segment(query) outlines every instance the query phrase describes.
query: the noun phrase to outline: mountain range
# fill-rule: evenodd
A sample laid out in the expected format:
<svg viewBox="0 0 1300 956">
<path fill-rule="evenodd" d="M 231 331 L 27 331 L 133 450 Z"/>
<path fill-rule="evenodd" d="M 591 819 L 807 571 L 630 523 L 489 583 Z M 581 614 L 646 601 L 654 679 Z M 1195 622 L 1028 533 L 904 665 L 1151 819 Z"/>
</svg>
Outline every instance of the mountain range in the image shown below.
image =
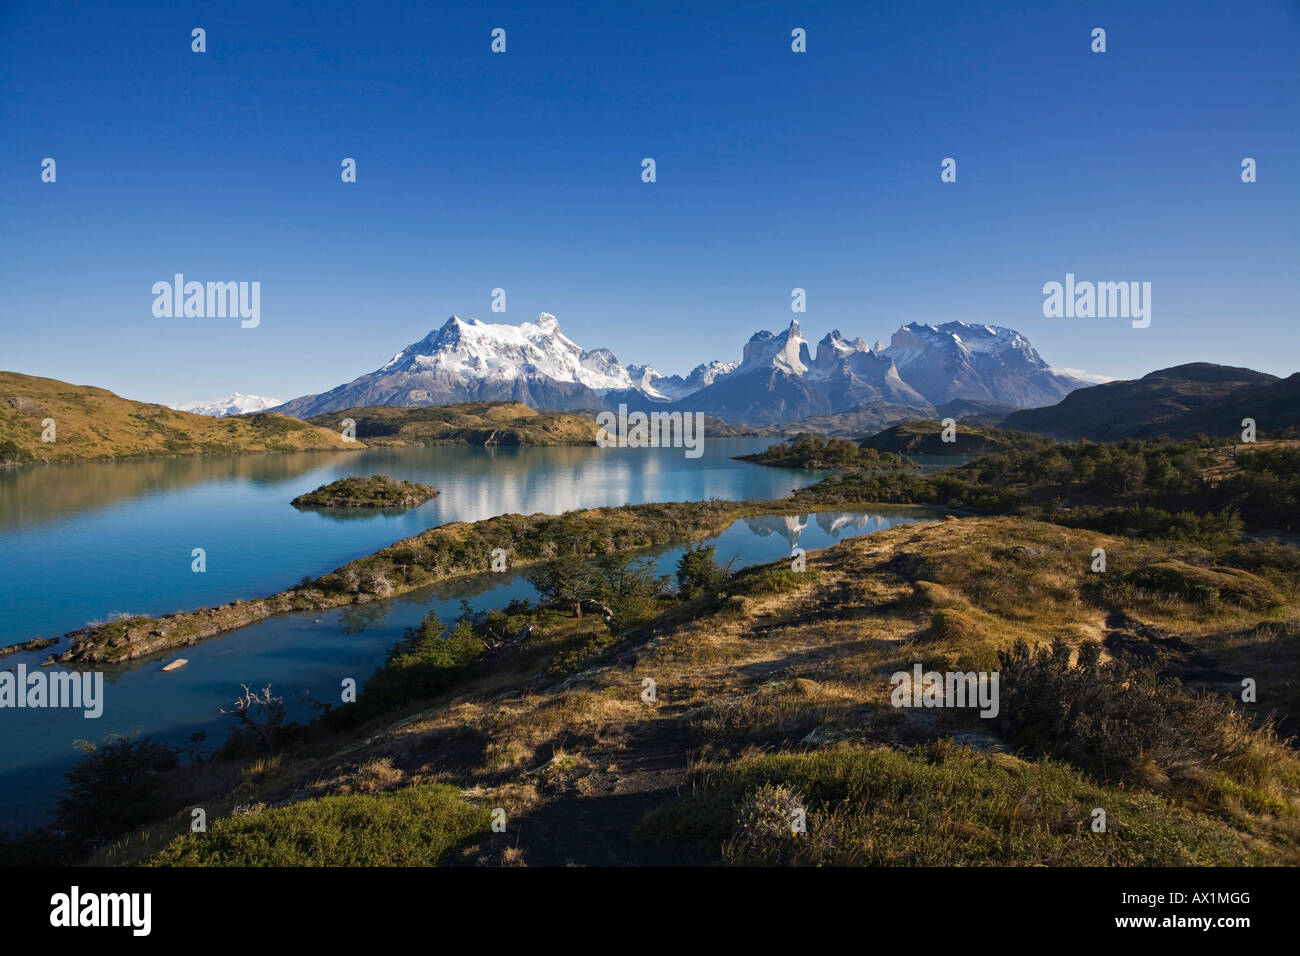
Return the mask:
<svg viewBox="0 0 1300 956">
<path fill-rule="evenodd" d="M 294 399 L 273 409 L 300 419 L 353 407 L 383 405 L 421 406 L 476 401 L 517 401 L 542 410 L 596 410 L 627 404 L 631 409 L 702 412 L 726 421 L 762 425 L 836 414 L 866 405 L 882 409 L 886 424 L 935 415 L 939 407 L 956 401 L 1016 410 L 1051 404 L 1088 382 L 1048 366 L 1022 334 L 1003 327 L 952 322 L 941 325 L 905 324 L 894 333 L 888 347 L 831 331 L 811 350 L 795 320 L 783 332 L 759 331 L 744 345 L 740 362 L 713 361 L 697 365 L 687 376 L 664 376 L 650 366 L 624 365 L 609 349 L 584 350 L 562 333 L 555 316 L 543 313 L 536 321 L 514 326 L 451 317 L 443 326 L 398 352 L 380 368 L 325 392 Z"/>
</svg>

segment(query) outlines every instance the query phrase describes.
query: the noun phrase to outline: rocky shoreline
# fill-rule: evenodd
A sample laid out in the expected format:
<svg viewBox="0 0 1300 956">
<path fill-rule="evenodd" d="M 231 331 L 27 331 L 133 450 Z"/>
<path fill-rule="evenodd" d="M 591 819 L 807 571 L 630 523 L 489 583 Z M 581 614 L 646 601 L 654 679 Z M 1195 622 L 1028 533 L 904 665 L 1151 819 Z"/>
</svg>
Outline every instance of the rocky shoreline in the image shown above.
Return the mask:
<svg viewBox="0 0 1300 956">
<path fill-rule="evenodd" d="M 0 647 L 0 657 L 4 657 L 9 655 L 26 651 L 42 650 L 55 644 L 61 639 L 57 638 L 36 638 L 27 641 L 3 647 Z"/>
</svg>

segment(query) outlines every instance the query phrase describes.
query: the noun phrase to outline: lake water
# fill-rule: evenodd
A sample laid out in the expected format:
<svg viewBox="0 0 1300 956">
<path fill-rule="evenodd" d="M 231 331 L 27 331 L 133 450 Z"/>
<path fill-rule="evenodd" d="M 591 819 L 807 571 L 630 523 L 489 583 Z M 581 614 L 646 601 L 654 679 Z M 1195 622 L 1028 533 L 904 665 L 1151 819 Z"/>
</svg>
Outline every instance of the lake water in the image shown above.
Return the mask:
<svg viewBox="0 0 1300 956">
<path fill-rule="evenodd" d="M 0 646 L 40 636 L 53 637 L 117 613 L 157 614 L 268 595 L 433 526 L 453 521 L 474 521 L 506 513 L 557 513 L 582 508 L 659 501 L 785 497 L 793 488 L 817 482 L 825 473 L 776 469 L 732 460 L 732 456 L 764 449 L 772 439 L 734 439 L 708 441 L 701 459 L 686 459 L 681 449 L 631 449 L 584 447 L 496 448 L 446 446 L 350 452 L 228 456 L 0 469 L 0 575 L 6 612 L 0 616 Z M 349 474 L 383 474 L 436 486 L 442 494 L 422 506 L 393 515 L 358 509 L 298 510 L 288 504 L 295 496 Z M 195 547 L 206 552 L 206 573 L 191 571 Z"/>
<path fill-rule="evenodd" d="M 649 501 L 778 498 L 825 475 L 739 463 L 731 457 L 767 447 L 768 438 L 710 441 L 702 459 L 685 459 L 680 450 L 571 448 L 494 449 L 446 447 L 66 465 L 0 471 L 0 570 L 7 612 L 0 626 L 0 644 L 62 633 L 120 610 L 155 614 L 268 594 L 435 525 L 502 514 L 544 512 Z M 180 651 L 190 664 L 166 675 L 159 668 L 177 651 L 105 671 L 105 715 L 93 721 L 69 710 L 0 710 L 0 827 L 36 824 L 63 788 L 62 774 L 76 759 L 74 740 L 138 731 L 180 745 L 198 730 L 208 733 L 208 747 L 220 743 L 232 721 L 219 712 L 230 707 L 242 683 L 272 688 L 291 703 L 308 690 L 321 699 L 335 699 L 343 676 L 365 681 L 398 638 L 432 609 L 450 623 L 465 598 L 477 609 L 497 607 L 534 592 L 521 575 L 505 574 L 458 580 L 372 604 L 278 617 Z M 721 562 L 736 556 L 736 567 L 784 558 L 795 545 L 811 550 L 916 517 L 900 510 L 876 512 L 756 517 L 739 521 L 714 540 Z M 287 503 L 295 496 L 343 475 L 375 473 L 432 484 L 443 493 L 423 506 L 398 514 L 297 511 Z M 49 651 L 0 659 L 1 667 L 37 666 Z M 663 573 L 671 573 L 682 548 L 654 552 Z M 193 547 L 207 550 L 207 573 L 191 571 Z"/>
</svg>

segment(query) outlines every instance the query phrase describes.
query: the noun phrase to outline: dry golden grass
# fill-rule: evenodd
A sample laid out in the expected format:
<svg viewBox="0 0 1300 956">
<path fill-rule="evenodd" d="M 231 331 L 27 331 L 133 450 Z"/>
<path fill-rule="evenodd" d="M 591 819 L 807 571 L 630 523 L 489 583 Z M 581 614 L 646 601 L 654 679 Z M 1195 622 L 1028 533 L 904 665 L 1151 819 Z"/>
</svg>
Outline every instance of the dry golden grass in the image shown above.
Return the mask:
<svg viewBox="0 0 1300 956">
<path fill-rule="evenodd" d="M 969 518 L 895 527 L 808 555 L 808 576 L 770 593 L 737 594 L 711 614 L 700 605 L 681 606 L 566 679 L 542 679 L 545 662 L 557 649 L 600 632 L 598 620 L 550 617 L 528 654 L 487 669 L 435 703 L 319 760 L 248 768 L 240 795 L 345 792 L 435 780 L 454 784 L 477 805 L 506 808 L 510 820 L 542 821 L 637 792 L 671 793 L 770 754 L 818 754 L 826 748 L 910 752 L 952 735 L 992 752 L 1002 746 L 986 723 L 968 712 L 901 709 L 890 706 L 890 675 L 920 662 L 932 669 L 994 670 L 998 653 L 1018 641 L 1040 646 L 1062 638 L 1071 646 L 1109 634 L 1107 616 L 1116 612 L 1176 635 L 1200 651 L 1294 671 L 1298 612 L 1292 592 L 1271 588 L 1281 607 L 1259 605 L 1251 595 L 1266 594 L 1265 582 L 1243 572 L 1227 575 L 1247 598 L 1210 602 L 1135 586 L 1101 587 L 1090 568 L 1093 548 L 1105 547 L 1114 582 L 1163 562 L 1193 582 L 1221 573 L 1207 555 L 1186 547 L 1138 542 L 1021 519 Z M 1016 861 L 998 841 L 1022 826 L 1047 840 L 1021 862 L 1252 861 L 1300 862 L 1300 762 L 1291 746 L 1241 720 L 1242 753 L 1215 775 L 1194 766 L 1152 766 L 1141 774 L 1141 795 L 1104 794 L 1149 819 L 1125 822 L 1130 843 L 1122 853 L 1095 855 L 1070 822 L 1051 816 L 1098 798 L 1075 770 L 1051 770 L 1052 801 L 1026 777 L 1038 764 L 1006 755 L 986 764 L 954 756 L 943 770 L 907 765 L 953 803 L 946 829 L 927 838 L 924 849 L 937 861 Z M 531 822 L 507 844 L 484 840 L 467 858 L 496 865 L 516 865 L 527 851 L 534 865 L 559 854 Z M 826 812 L 821 833 L 853 835 L 865 860 L 894 859 L 864 834 L 886 822 Z M 961 793 L 960 781 L 983 780 L 986 773 L 983 819 Z M 642 700 L 644 679 L 654 680 L 655 701 Z M 861 772 L 894 764 L 866 761 Z M 1158 850 L 1144 856 L 1142 839 Z M 619 822 L 626 835 L 637 820 Z"/>
<path fill-rule="evenodd" d="M 397 786 L 402 783 L 405 775 L 401 769 L 393 767 L 391 758 L 382 757 L 369 760 L 357 770 L 350 783 L 341 787 L 339 792 L 350 793 L 377 793 Z"/>
</svg>

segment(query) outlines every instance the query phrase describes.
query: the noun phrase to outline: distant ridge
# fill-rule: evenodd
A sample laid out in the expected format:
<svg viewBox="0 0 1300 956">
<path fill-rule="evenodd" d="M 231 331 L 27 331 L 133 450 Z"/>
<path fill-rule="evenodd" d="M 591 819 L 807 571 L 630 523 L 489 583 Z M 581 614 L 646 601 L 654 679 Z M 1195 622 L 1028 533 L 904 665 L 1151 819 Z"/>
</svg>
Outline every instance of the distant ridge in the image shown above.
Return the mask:
<svg viewBox="0 0 1300 956">
<path fill-rule="evenodd" d="M 1260 431 L 1270 431 L 1300 423 L 1300 372 L 1284 379 L 1249 369 L 1205 363 L 1192 363 L 1151 372 L 1140 379 L 1110 382 L 1073 391 L 1055 406 L 1013 412 L 1003 422 L 1003 428 L 1040 433 L 1061 440 L 1117 441 L 1127 438 L 1191 438 L 1199 434 L 1226 435 L 1241 431 L 1242 418 L 1254 418 Z"/>
<path fill-rule="evenodd" d="M 364 447 L 363 443 L 344 443 L 341 434 L 283 415 L 260 414 L 238 417 L 217 418 L 129 400 L 104 389 L 11 372 L 0 372 L 0 463 L 15 463 L 225 453 L 338 449 L 353 450 Z M 53 441 L 45 441 L 48 420 L 53 422 Z"/>
</svg>

